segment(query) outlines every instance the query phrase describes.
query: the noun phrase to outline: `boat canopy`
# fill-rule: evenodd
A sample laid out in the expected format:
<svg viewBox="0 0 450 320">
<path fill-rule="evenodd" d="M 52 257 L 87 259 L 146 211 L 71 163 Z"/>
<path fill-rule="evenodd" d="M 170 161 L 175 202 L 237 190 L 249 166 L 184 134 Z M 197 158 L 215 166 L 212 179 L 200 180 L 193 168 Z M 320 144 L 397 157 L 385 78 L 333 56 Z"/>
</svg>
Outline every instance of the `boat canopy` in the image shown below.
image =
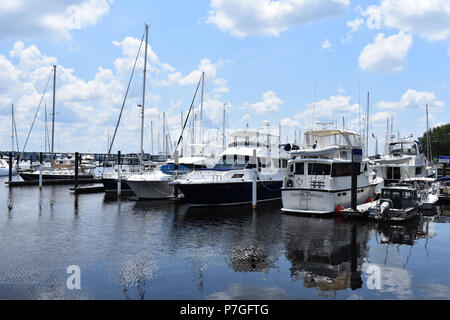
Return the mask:
<svg viewBox="0 0 450 320">
<path fill-rule="evenodd" d="M 354 132 L 346 130 L 334 129 L 326 129 L 322 130 L 312 130 L 305 132 L 305 144 L 309 147 L 322 148 L 326 148 L 330 146 L 337 146 L 346 148 L 351 149 L 355 147 L 360 147 L 361 145 L 360 135 Z"/>
</svg>

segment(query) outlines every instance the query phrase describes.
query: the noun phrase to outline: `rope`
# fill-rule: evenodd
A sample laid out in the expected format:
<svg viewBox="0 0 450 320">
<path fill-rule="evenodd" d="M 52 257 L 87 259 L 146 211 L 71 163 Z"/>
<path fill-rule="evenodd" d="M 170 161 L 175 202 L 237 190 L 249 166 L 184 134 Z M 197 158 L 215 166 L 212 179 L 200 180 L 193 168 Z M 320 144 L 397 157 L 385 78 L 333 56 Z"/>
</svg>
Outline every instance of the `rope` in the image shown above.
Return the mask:
<svg viewBox="0 0 450 320">
<path fill-rule="evenodd" d="M 276 192 L 280 190 L 272 189 L 267 186 L 262 182 L 261 181 L 261 185 L 266 189 L 272 192 Z"/>
</svg>

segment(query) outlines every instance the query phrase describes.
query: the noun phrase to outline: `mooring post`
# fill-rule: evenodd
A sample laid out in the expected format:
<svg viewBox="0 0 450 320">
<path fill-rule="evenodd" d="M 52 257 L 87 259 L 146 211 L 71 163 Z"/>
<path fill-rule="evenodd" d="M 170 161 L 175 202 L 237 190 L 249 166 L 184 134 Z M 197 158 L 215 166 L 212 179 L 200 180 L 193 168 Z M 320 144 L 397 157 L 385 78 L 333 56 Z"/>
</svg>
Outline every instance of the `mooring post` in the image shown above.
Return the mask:
<svg viewBox="0 0 450 320">
<path fill-rule="evenodd" d="M 117 160 L 118 168 L 117 173 L 118 171 L 118 178 L 117 193 L 117 197 L 120 198 L 121 196 L 121 151 L 118 151 L 118 156 L 117 154 L 118 159 Z"/>
<path fill-rule="evenodd" d="M 357 210 L 357 176 L 358 176 L 360 172 L 360 168 L 362 160 L 362 149 L 357 148 L 353 148 L 355 149 L 352 149 L 352 161 L 351 182 L 351 209 L 355 211 Z"/>
<path fill-rule="evenodd" d="M 42 189 L 42 185 L 43 185 L 42 181 L 42 177 L 43 161 L 43 156 L 42 152 L 40 152 L 39 167 L 39 189 L 43 190 Z"/>
<path fill-rule="evenodd" d="M 255 209 L 256 209 L 257 205 L 257 185 L 258 167 L 258 162 L 256 156 L 256 149 L 253 149 L 253 158 L 255 162 L 255 165 L 253 169 L 253 173 L 252 190 L 252 208 Z"/>
<path fill-rule="evenodd" d="M 352 162 L 352 166 L 351 183 L 351 208 L 356 211 L 357 207 L 357 176 L 359 169 L 360 164 L 355 162 Z"/>
<path fill-rule="evenodd" d="M 11 182 L 12 180 L 12 176 L 13 160 L 13 154 L 11 151 L 9 154 L 9 180 L 7 181 Z"/>
<path fill-rule="evenodd" d="M 79 153 L 77 152 L 75 152 L 75 193 L 78 188 L 78 182 L 79 166 Z"/>
<path fill-rule="evenodd" d="M 174 159 L 174 166 L 175 176 L 175 180 L 178 179 L 178 175 L 179 165 L 178 167 L 179 160 L 178 151 L 177 149 L 174 153 L 173 157 Z M 176 186 L 174 186 L 173 192 L 173 196 L 176 198 L 178 198 L 178 187 Z"/>
</svg>

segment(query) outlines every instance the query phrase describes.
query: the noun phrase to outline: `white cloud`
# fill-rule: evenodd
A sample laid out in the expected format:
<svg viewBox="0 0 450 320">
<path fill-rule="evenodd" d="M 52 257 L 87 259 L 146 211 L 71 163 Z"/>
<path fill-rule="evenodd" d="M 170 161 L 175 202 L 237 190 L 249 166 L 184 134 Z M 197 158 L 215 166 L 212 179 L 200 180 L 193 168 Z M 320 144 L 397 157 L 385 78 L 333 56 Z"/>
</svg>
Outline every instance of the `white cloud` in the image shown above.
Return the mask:
<svg viewBox="0 0 450 320">
<path fill-rule="evenodd" d="M 425 108 L 426 103 L 427 104 L 434 109 L 438 108 L 443 108 L 446 104 L 442 101 L 438 100 L 435 94 L 431 92 L 419 92 L 413 89 L 409 89 L 404 93 L 399 101 L 388 102 L 383 100 L 377 103 L 377 107 L 383 109 L 395 110 L 414 109 L 421 109 Z"/>
<path fill-rule="evenodd" d="M 359 65 L 362 70 L 368 70 L 383 73 L 387 73 L 400 72 L 404 67 L 405 61 L 404 61 L 411 46 L 413 41 L 412 36 L 403 32 L 387 37 L 381 33 L 376 36 L 373 43 L 367 45 L 362 51 L 359 58 Z"/>
<path fill-rule="evenodd" d="M 417 35 L 430 41 L 446 40 L 450 33 L 450 1 L 446 0 L 382 0 L 378 6 L 372 5 L 368 7 L 365 11 L 360 11 L 363 15 L 368 17 L 366 22 L 369 29 L 378 29 L 382 26 L 393 28 Z"/>
<path fill-rule="evenodd" d="M 337 91 L 340 93 L 345 93 L 346 91 L 346 89 L 342 88 L 339 86 L 338 85 Z"/>
<path fill-rule="evenodd" d="M 107 132 L 114 129 L 140 41 L 127 36 L 123 41 L 113 43 L 122 49 L 121 55 L 115 59 L 112 69 L 99 67 L 93 79 L 86 80 L 75 76 L 75 70 L 59 64 L 57 58 L 44 55 L 35 45 L 26 46 L 20 41 L 16 42 L 10 52 L 11 60 L 0 54 L 0 120 L 9 123 L 10 109 L 11 103 L 15 105 L 19 139 L 26 136 L 35 113 L 53 64 L 57 64 L 56 103 L 56 150 L 61 151 L 102 151 L 106 143 Z M 182 79 L 185 85 L 189 84 L 189 77 L 194 78 L 195 72 L 189 72 L 187 76 L 181 76 L 177 82 L 173 82 L 170 90 L 170 107 L 169 111 L 155 87 L 173 73 L 177 73 L 175 68 L 161 61 L 149 45 L 149 67 L 161 70 L 151 76 L 146 106 L 146 130 L 150 130 L 150 121 L 152 121 L 155 135 L 161 128 L 161 110 L 163 105 L 166 112 L 171 134 L 174 138 L 180 131 L 180 110 L 186 110 L 190 105 L 184 102 L 191 99 L 193 92 L 189 91 L 186 97 L 186 89 L 181 97 L 177 90 Z M 142 102 L 142 78 L 137 75 L 142 74 L 143 62 L 142 51 L 120 126 L 115 147 L 125 151 L 137 151 L 140 112 L 136 105 Z M 207 119 L 211 122 L 218 122 L 221 118 L 223 107 L 220 95 L 228 90 L 226 87 L 227 81 L 216 76 L 216 68 L 220 63 L 214 64 L 204 58 L 199 64 L 198 68 L 204 69 L 210 77 L 210 82 L 206 82 L 204 111 Z M 27 150 L 43 149 L 44 136 L 44 103 L 48 104 L 47 112 L 50 112 L 52 97 L 52 80 L 44 97 L 42 106 L 31 135 Z M 8 126 L 0 126 L 0 144 L 6 144 L 9 130 Z M 146 147 L 151 143 L 145 138 Z M 230 103 L 226 108 L 231 108 Z"/>
<path fill-rule="evenodd" d="M 283 118 L 280 123 L 282 127 L 298 128 L 302 126 L 301 125 L 300 121 L 290 118 Z"/>
<path fill-rule="evenodd" d="M 268 91 L 264 93 L 263 94 L 262 99 L 263 100 L 252 104 L 246 103 L 245 103 L 243 107 L 247 108 L 253 112 L 258 115 L 264 115 L 270 112 L 279 111 L 281 106 L 284 102 L 272 91 Z"/>
<path fill-rule="evenodd" d="M 96 24 L 108 12 L 113 0 L 57 0 L 45 1 L 23 0 L 16 0 L 12 1 L 3 1 L 0 5 L 0 38 L 13 37 L 18 37 L 37 38 L 49 36 L 59 38 L 69 38 L 71 30 L 79 29 Z"/>
<path fill-rule="evenodd" d="M 211 10 L 206 22 L 214 24 L 223 31 L 230 32 L 233 36 L 240 37 L 245 37 L 251 35 L 270 35 L 279 36 L 280 32 L 286 31 L 289 27 L 308 24 L 314 21 L 344 14 L 349 4 L 349 0 L 317 0 L 313 1 L 295 0 L 280 0 L 276 1 L 268 0 L 211 0 Z"/>
<path fill-rule="evenodd" d="M 330 50 L 332 46 L 329 40 L 328 39 L 328 38 L 324 40 L 321 45 L 321 51 L 326 50 Z"/>
</svg>

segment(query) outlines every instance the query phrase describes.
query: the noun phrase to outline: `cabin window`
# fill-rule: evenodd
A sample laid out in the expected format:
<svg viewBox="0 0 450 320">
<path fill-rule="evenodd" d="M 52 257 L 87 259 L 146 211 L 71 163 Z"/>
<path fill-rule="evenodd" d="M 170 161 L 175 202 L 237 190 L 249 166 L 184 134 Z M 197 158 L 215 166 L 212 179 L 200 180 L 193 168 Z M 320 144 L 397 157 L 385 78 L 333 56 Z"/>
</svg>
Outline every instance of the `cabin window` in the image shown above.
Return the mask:
<svg viewBox="0 0 450 320">
<path fill-rule="evenodd" d="M 388 167 L 387 170 L 387 178 L 390 179 L 399 180 L 401 178 L 400 167 Z"/>
<path fill-rule="evenodd" d="M 308 174 L 311 175 L 330 175 L 331 167 L 331 165 L 330 164 L 318 163 L 309 163 L 308 166 Z"/>
<path fill-rule="evenodd" d="M 295 166 L 295 174 L 303 175 L 304 173 L 304 163 L 296 163 Z"/>
<path fill-rule="evenodd" d="M 351 176 L 352 172 L 352 163 L 333 163 L 332 167 L 332 171 L 331 175 L 332 177 Z"/>
<path fill-rule="evenodd" d="M 415 174 L 418 175 L 422 174 L 422 167 L 416 167 Z"/>
</svg>

